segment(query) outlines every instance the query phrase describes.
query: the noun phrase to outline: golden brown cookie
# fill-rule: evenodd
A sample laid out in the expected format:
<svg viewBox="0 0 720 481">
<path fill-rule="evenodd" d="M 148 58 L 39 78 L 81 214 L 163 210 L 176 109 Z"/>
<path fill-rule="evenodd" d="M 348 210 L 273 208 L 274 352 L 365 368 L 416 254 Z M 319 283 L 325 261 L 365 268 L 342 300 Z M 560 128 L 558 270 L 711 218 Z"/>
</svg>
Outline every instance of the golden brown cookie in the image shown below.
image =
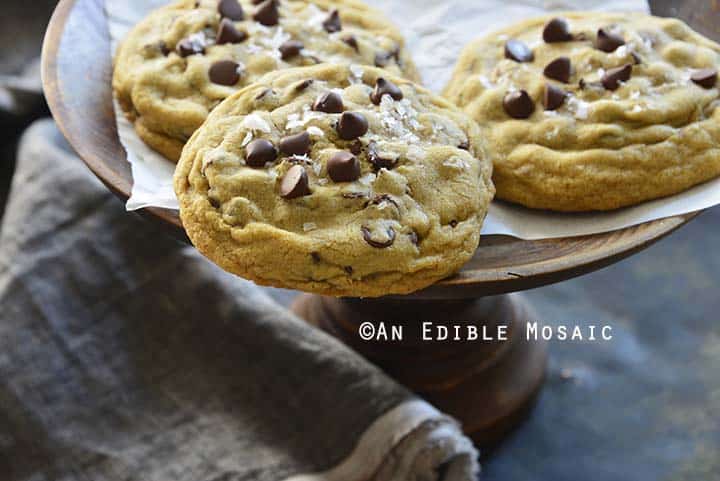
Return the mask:
<svg viewBox="0 0 720 481">
<path fill-rule="evenodd" d="M 134 124 L 139 135 L 148 145 L 173 161 L 177 160 L 184 144 L 216 105 L 226 97 L 271 71 L 326 62 L 378 65 L 396 74 L 417 80 L 418 75 L 398 31 L 376 11 L 355 0 L 267 0 L 263 2 L 252 0 L 183 0 L 153 12 L 133 29 L 120 47 L 116 56 L 113 84 L 119 104 Z"/>
<path fill-rule="evenodd" d="M 717 70 L 720 63 L 720 46 L 701 36 L 680 21 L 639 14 L 568 13 L 560 16 L 531 19 L 495 33 L 466 46 L 444 94 L 479 122 L 488 140 L 488 151 L 495 165 L 494 176 L 498 197 L 530 207 L 567 211 L 609 210 L 677 193 L 720 175 L 720 106 Z"/>
<path fill-rule="evenodd" d="M 377 68 L 327 64 L 272 73 L 223 101 L 190 139 L 176 168 L 175 183 L 183 224 L 192 242 L 202 253 L 228 271 L 263 284 L 337 296 L 375 296 L 410 293 L 456 272 L 473 254 L 478 244 L 481 225 L 494 192 L 490 178 L 492 167 L 485 154 L 477 124 L 450 103 L 415 84 Z"/>
</svg>

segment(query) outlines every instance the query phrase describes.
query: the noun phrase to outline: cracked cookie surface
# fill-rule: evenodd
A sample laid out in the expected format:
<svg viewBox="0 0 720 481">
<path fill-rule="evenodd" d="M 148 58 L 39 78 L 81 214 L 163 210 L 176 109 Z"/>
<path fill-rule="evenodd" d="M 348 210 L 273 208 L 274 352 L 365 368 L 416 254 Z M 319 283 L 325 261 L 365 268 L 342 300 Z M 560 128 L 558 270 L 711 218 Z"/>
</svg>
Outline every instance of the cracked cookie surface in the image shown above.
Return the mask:
<svg viewBox="0 0 720 481">
<path fill-rule="evenodd" d="M 693 31 L 681 21 L 638 14 L 566 13 L 556 17 L 545 17 L 529 20 L 492 34 L 465 47 L 444 94 L 480 123 L 488 143 L 488 151 L 494 163 L 494 180 L 499 198 L 536 208 L 570 211 L 609 210 L 677 193 L 720 175 L 720 90 L 716 79 L 720 60 L 720 46 Z"/>
<path fill-rule="evenodd" d="M 130 32 L 118 50 L 114 67 L 113 87 L 120 106 L 133 123 L 138 134 L 149 146 L 172 161 L 177 161 L 185 142 L 202 123 L 212 109 L 226 97 L 271 71 L 326 62 L 377 65 L 411 79 L 417 79 L 418 75 L 399 32 L 376 11 L 355 0 L 265 0 L 183 0 L 152 12 Z"/>
<path fill-rule="evenodd" d="M 223 101 L 210 115 L 206 123 L 191 137 L 176 168 L 175 183 L 183 224 L 192 242 L 202 253 L 228 271 L 263 284 L 337 296 L 369 297 L 414 292 L 456 272 L 475 253 L 483 220 L 494 192 L 491 170 L 477 124 L 449 102 L 404 79 L 374 67 L 324 65 L 274 72 Z"/>
</svg>

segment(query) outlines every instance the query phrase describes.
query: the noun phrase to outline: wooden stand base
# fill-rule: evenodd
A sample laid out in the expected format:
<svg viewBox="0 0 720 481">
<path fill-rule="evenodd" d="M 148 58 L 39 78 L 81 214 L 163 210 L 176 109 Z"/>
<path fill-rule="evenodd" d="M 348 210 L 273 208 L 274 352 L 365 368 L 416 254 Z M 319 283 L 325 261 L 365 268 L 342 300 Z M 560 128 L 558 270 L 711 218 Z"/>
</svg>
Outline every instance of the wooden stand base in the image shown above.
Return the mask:
<svg viewBox="0 0 720 481">
<path fill-rule="evenodd" d="M 547 357 L 545 342 L 526 339 L 526 322 L 533 320 L 529 309 L 518 295 L 506 295 L 470 300 L 427 300 L 392 298 L 368 299 L 342 299 L 303 294 L 296 299 L 293 309 L 298 315 L 336 337 L 381 368 L 392 377 L 462 423 L 465 431 L 481 448 L 489 448 L 495 445 L 522 421 L 531 408 L 544 380 Z M 371 339 L 363 341 L 360 331 Z M 398 332 L 402 332 L 402 340 L 398 339 Z"/>
</svg>

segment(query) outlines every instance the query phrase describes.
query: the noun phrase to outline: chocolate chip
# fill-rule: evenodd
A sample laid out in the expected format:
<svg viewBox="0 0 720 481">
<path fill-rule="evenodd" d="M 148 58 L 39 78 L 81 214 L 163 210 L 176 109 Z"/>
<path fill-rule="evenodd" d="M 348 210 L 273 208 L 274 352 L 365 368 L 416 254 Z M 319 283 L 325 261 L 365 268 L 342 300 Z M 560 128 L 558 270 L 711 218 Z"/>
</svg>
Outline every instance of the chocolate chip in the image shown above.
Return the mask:
<svg viewBox="0 0 720 481">
<path fill-rule="evenodd" d="M 277 0 L 267 0 L 260 4 L 253 17 L 254 20 L 265 26 L 273 26 L 278 24 L 279 20 L 279 13 Z"/>
<path fill-rule="evenodd" d="M 419 238 L 418 234 L 414 231 L 411 231 L 408 235 L 410 241 L 413 245 L 418 246 L 419 244 Z"/>
<path fill-rule="evenodd" d="M 362 153 L 363 147 L 363 143 L 359 140 L 357 140 L 351 144 L 349 148 L 351 153 L 355 154 L 353 155 L 358 155 Z"/>
<path fill-rule="evenodd" d="M 531 49 L 524 43 L 517 40 L 511 39 L 506 42 L 504 51 L 506 58 L 519 62 L 532 62 L 534 59 L 534 55 Z"/>
<path fill-rule="evenodd" d="M 335 182 L 351 182 L 357 180 L 360 176 L 361 173 L 360 164 L 357 158 L 349 152 L 343 151 L 339 151 L 332 155 L 327 162 L 327 171 L 330 178 Z"/>
<path fill-rule="evenodd" d="M 328 113 L 342 113 L 344 108 L 343 102 L 341 96 L 335 92 L 329 91 L 320 95 L 315 101 L 312 107 L 313 110 Z"/>
<path fill-rule="evenodd" d="M 359 52 L 359 45 L 355 36 L 353 35 L 344 36 L 341 40 L 356 51 L 357 52 Z"/>
<path fill-rule="evenodd" d="M 321 259 L 319 253 L 314 251 L 310 253 L 312 259 L 314 263 L 319 263 Z"/>
<path fill-rule="evenodd" d="M 339 119 L 336 129 L 341 139 L 346 140 L 353 140 L 365 134 L 368 129 L 368 121 L 362 114 L 354 112 L 344 112 Z"/>
<path fill-rule="evenodd" d="M 308 132 L 304 131 L 297 134 L 287 136 L 282 138 L 279 143 L 279 148 L 281 152 L 290 155 L 305 155 L 309 150 L 311 142 Z"/>
<path fill-rule="evenodd" d="M 377 148 L 377 144 L 375 141 L 371 141 L 368 145 L 368 160 L 373 166 L 376 171 L 380 170 L 382 167 L 389 170 L 395 167 L 397 163 L 397 158 L 386 158 L 382 157 Z"/>
<path fill-rule="evenodd" d="M 374 91 L 370 94 L 370 98 L 373 103 L 377 105 L 381 104 L 381 99 L 383 95 L 390 95 L 393 100 L 400 100 L 403 98 L 403 94 L 399 87 L 392 82 L 380 76 L 376 81 L 376 85 Z"/>
<path fill-rule="evenodd" d="M 209 70 L 209 77 L 212 82 L 220 85 L 231 86 L 235 85 L 240 79 L 239 64 L 230 60 L 223 60 L 213 63 Z"/>
<path fill-rule="evenodd" d="M 329 33 L 339 32 L 342 28 L 340 17 L 337 9 L 333 9 L 328 16 L 322 23 L 323 28 Z"/>
<path fill-rule="evenodd" d="M 585 78 L 581 78 L 578 83 L 579 88 L 582 90 L 584 90 L 587 86 L 587 82 L 583 79 Z"/>
<path fill-rule="evenodd" d="M 220 24 L 216 38 L 216 43 L 218 44 L 239 43 L 247 39 L 248 36 L 246 32 L 237 30 L 232 21 L 227 19 L 223 19 Z"/>
<path fill-rule="evenodd" d="M 314 81 L 313 79 L 305 79 L 297 84 L 294 89 L 297 92 L 301 92 L 305 90 L 311 85 L 315 82 Z"/>
<path fill-rule="evenodd" d="M 714 69 L 708 68 L 706 69 L 698 70 L 691 75 L 691 80 L 695 83 L 704 88 L 710 89 L 716 86 L 718 75 L 718 71 Z"/>
<path fill-rule="evenodd" d="M 543 32 L 543 39 L 546 43 L 563 42 L 569 41 L 573 39 L 568 22 L 562 18 L 552 18 L 545 26 Z"/>
<path fill-rule="evenodd" d="M 221 17 L 231 19 L 229 20 L 239 21 L 244 19 L 244 14 L 243 10 L 241 6 L 237 0 L 220 0 L 218 4 L 218 12 L 220 13 Z"/>
<path fill-rule="evenodd" d="M 628 64 L 615 68 L 606 71 L 601 80 L 603 86 L 608 90 L 615 90 L 619 88 L 621 82 L 629 80 L 632 74 L 632 64 Z"/>
<path fill-rule="evenodd" d="M 395 237 L 395 232 L 392 226 L 386 226 L 385 232 L 387 239 L 377 240 L 373 238 L 373 234 L 369 228 L 365 226 L 361 226 L 361 230 L 363 238 L 370 246 L 377 248 L 385 248 L 389 247 L 394 243 Z"/>
<path fill-rule="evenodd" d="M 171 51 L 168 47 L 166 43 L 167 42 L 161 41 L 157 44 L 157 47 L 161 53 L 165 56 L 168 56 Z"/>
<path fill-rule="evenodd" d="M 274 161 L 277 157 L 277 151 L 271 142 L 265 139 L 257 139 L 250 142 L 245 148 L 246 156 L 245 161 L 248 166 L 257 168 L 260 167 L 264 167 L 266 163 Z"/>
<path fill-rule="evenodd" d="M 521 90 L 517 91 L 511 92 L 504 97 L 503 106 L 507 114 L 516 119 L 525 119 L 530 117 L 535 110 L 535 106 L 533 100 L 525 90 Z"/>
<path fill-rule="evenodd" d="M 282 179 L 280 187 L 280 196 L 286 199 L 290 199 L 310 195 L 311 191 L 310 192 L 308 177 L 304 167 L 300 165 L 293 165 L 285 174 Z"/>
<path fill-rule="evenodd" d="M 300 52 L 304 47 L 303 43 L 299 41 L 293 40 L 288 40 L 279 46 L 279 50 L 281 54 L 281 57 L 283 60 L 287 60 L 296 56 L 300 54 Z"/>
<path fill-rule="evenodd" d="M 600 28 L 597 33 L 597 36 L 595 46 L 598 49 L 605 52 L 610 53 L 614 52 L 616 49 L 625 44 L 624 39 L 620 36 L 609 31 L 603 28 Z"/>
<path fill-rule="evenodd" d="M 204 54 L 205 50 L 204 45 L 198 40 L 189 38 L 185 38 L 180 41 L 177 45 L 176 49 L 178 54 L 182 57 L 186 57 L 197 54 Z"/>
<path fill-rule="evenodd" d="M 546 77 L 566 83 L 568 83 L 570 79 L 572 67 L 571 64 L 571 60 L 567 57 L 560 57 L 548 63 L 543 72 Z"/>
<path fill-rule="evenodd" d="M 454 228 L 458 225 L 458 221 L 456 220 L 451 220 L 449 223 L 449 224 L 451 228 Z"/>
<path fill-rule="evenodd" d="M 545 110 L 553 111 L 558 109 L 565 101 L 567 94 L 565 91 L 553 85 L 548 83 L 545 88 L 543 99 L 543 103 Z"/>
</svg>

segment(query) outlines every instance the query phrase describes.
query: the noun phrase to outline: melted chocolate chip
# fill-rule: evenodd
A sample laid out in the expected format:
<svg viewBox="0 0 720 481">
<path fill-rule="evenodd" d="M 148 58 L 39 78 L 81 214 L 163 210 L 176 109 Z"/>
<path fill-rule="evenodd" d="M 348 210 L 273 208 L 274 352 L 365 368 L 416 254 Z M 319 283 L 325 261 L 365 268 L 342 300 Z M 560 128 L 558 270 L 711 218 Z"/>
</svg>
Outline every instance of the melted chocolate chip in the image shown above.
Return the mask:
<svg viewBox="0 0 720 481">
<path fill-rule="evenodd" d="M 267 0 L 260 4 L 253 17 L 254 20 L 263 25 L 268 26 L 274 26 L 278 24 L 279 20 L 279 13 L 277 0 Z"/>
<path fill-rule="evenodd" d="M 517 91 L 511 92 L 504 97 L 503 106 L 507 114 L 516 119 L 525 119 L 530 117 L 535 110 L 535 105 L 532 99 L 525 90 L 521 90 Z"/>
<path fill-rule="evenodd" d="M 212 82 L 220 85 L 229 86 L 235 85 L 240 79 L 239 66 L 236 62 L 229 60 L 222 60 L 214 63 L 209 70 L 209 77 Z"/>
<path fill-rule="evenodd" d="M 356 51 L 357 52 L 359 52 L 359 45 L 355 36 L 353 35 L 344 36 L 341 40 Z"/>
<path fill-rule="evenodd" d="M 205 50 L 204 45 L 200 42 L 196 40 L 188 38 L 184 38 L 177 45 L 176 49 L 178 54 L 182 57 L 186 57 L 197 54 L 204 54 Z"/>
<path fill-rule="evenodd" d="M 304 46 L 302 42 L 294 40 L 288 40 L 279 46 L 280 55 L 283 60 L 288 60 L 299 55 Z"/>
<path fill-rule="evenodd" d="M 248 166 L 256 168 L 264 167 L 266 163 L 274 161 L 277 157 L 277 151 L 271 142 L 265 139 L 257 139 L 250 142 L 245 148 L 245 161 Z"/>
<path fill-rule="evenodd" d="M 247 32 L 237 30 L 232 21 L 227 19 L 223 19 L 220 24 L 216 38 L 216 44 L 240 43 L 248 38 Z"/>
<path fill-rule="evenodd" d="M 632 73 L 632 64 L 626 64 L 626 65 L 611 69 L 606 71 L 601 80 L 603 86 L 608 90 L 614 90 L 618 89 L 621 83 L 630 80 Z"/>
<path fill-rule="evenodd" d="M 376 81 L 376 85 L 374 91 L 370 95 L 370 99 L 375 105 L 380 105 L 382 96 L 386 95 L 390 95 L 392 99 L 397 101 L 403 99 L 403 94 L 400 88 L 392 82 L 380 76 Z"/>
<path fill-rule="evenodd" d="M 550 111 L 557 110 L 565 101 L 567 94 L 565 91 L 551 84 L 547 84 L 545 90 L 543 98 L 543 105 L 545 109 Z"/>
<path fill-rule="evenodd" d="M 378 151 L 377 147 L 377 143 L 375 141 L 371 141 L 368 145 L 368 160 L 373 166 L 376 171 L 381 170 L 379 169 L 384 168 L 389 170 L 395 167 L 397 163 L 397 158 L 383 158 Z"/>
<path fill-rule="evenodd" d="M 309 151 L 311 142 L 308 132 L 304 131 L 297 134 L 287 136 L 282 138 L 279 143 L 279 148 L 281 152 L 290 155 L 305 155 Z"/>
<path fill-rule="evenodd" d="M 569 82 L 572 70 L 571 61 L 568 57 L 560 57 L 548 63 L 543 72 L 546 77 L 566 83 Z"/>
<path fill-rule="evenodd" d="M 280 186 L 280 196 L 286 199 L 291 199 L 299 197 L 306 196 L 311 194 L 307 173 L 302 165 L 293 165 L 286 173 L 283 177 Z"/>
<path fill-rule="evenodd" d="M 218 4 L 218 11 L 221 17 L 229 19 L 235 21 L 240 21 L 244 19 L 244 14 L 243 10 L 241 6 L 237 0 L 220 0 Z"/>
<path fill-rule="evenodd" d="M 339 32 L 342 28 L 340 17 L 337 9 L 333 9 L 328 16 L 322 23 L 323 28 L 329 33 Z"/>
<path fill-rule="evenodd" d="M 545 26 L 543 30 L 543 40 L 547 43 L 563 42 L 570 41 L 573 39 L 568 22 L 563 18 L 552 18 Z"/>
<path fill-rule="evenodd" d="M 511 39 L 506 42 L 504 50 L 505 56 L 507 58 L 521 63 L 528 62 L 532 62 L 534 59 L 534 55 L 531 49 L 524 43 L 517 40 Z"/>
<path fill-rule="evenodd" d="M 717 82 L 718 74 L 718 70 L 709 68 L 696 71 L 691 76 L 691 80 L 698 85 L 706 89 L 714 88 Z"/>
<path fill-rule="evenodd" d="M 357 158 L 349 152 L 343 151 L 339 151 L 331 156 L 326 165 L 329 177 L 335 182 L 351 182 L 357 180 L 360 176 L 361 173 L 360 164 Z"/>
<path fill-rule="evenodd" d="M 341 96 L 335 92 L 329 91 L 320 95 L 313 104 L 312 108 L 313 110 L 327 113 L 342 113 L 344 108 L 343 102 Z"/>
<path fill-rule="evenodd" d="M 612 53 L 618 48 L 623 45 L 625 45 L 625 41 L 622 37 L 607 30 L 603 28 L 600 28 L 597 33 L 595 48 L 608 53 Z"/>
<path fill-rule="evenodd" d="M 305 90 L 311 85 L 315 82 L 314 81 L 313 79 L 305 79 L 297 84 L 294 89 L 297 92 L 301 92 Z"/>
<path fill-rule="evenodd" d="M 337 132 L 341 139 L 346 140 L 353 140 L 365 134 L 368 129 L 368 121 L 362 114 L 354 112 L 344 112 L 341 116 L 336 128 Z"/>
<path fill-rule="evenodd" d="M 373 234 L 369 228 L 365 226 L 361 226 L 361 230 L 363 238 L 369 245 L 375 248 L 385 248 L 389 247 L 394 243 L 395 237 L 395 232 L 392 226 L 386 226 L 385 232 L 387 239 L 377 240 L 373 238 Z"/>
</svg>

